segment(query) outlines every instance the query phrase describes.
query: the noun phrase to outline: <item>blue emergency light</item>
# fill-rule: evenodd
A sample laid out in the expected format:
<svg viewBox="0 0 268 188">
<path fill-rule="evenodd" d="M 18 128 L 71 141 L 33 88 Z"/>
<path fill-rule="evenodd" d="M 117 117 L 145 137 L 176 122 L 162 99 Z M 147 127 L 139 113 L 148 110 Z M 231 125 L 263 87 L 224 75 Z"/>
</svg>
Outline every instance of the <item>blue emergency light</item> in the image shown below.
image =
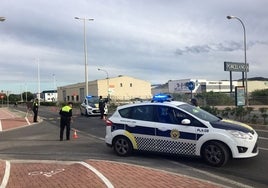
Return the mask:
<svg viewBox="0 0 268 188">
<path fill-rule="evenodd" d="M 173 100 L 171 96 L 168 94 L 156 94 L 158 95 L 154 95 L 152 99 L 152 102 L 157 102 L 172 101 Z"/>
<path fill-rule="evenodd" d="M 88 99 L 89 99 L 93 97 L 94 96 L 89 95 L 85 97 Z"/>
</svg>

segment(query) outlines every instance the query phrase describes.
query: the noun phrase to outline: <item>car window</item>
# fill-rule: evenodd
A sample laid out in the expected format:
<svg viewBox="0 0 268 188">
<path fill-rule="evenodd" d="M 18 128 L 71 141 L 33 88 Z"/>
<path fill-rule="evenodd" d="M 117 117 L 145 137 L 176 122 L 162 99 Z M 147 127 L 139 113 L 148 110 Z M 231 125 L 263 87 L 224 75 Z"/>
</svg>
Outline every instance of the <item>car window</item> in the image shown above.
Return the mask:
<svg viewBox="0 0 268 188">
<path fill-rule="evenodd" d="M 174 109 L 174 113 L 177 121 L 177 124 L 183 124 L 181 123 L 183 119 L 189 119 L 191 123 L 190 122 L 189 126 L 202 127 L 206 127 L 206 126 L 195 118 L 188 114 L 180 110 L 176 109 Z"/>
<path fill-rule="evenodd" d="M 170 107 L 164 106 L 158 106 L 157 115 L 158 118 L 157 119 L 158 122 L 172 124 L 177 124 L 177 125 L 181 124 L 182 120 L 187 119 L 188 119 L 192 122 L 187 126 L 204 127 L 206 126 L 202 124 L 202 123 L 190 115 L 178 109 Z"/>
<path fill-rule="evenodd" d="M 211 122 L 219 121 L 220 119 L 216 116 L 215 116 L 204 110 L 203 110 L 200 108 L 187 104 L 185 104 L 178 106 L 178 107 L 188 112 L 194 116 L 206 121 Z"/>
<path fill-rule="evenodd" d="M 126 118 L 130 118 L 131 116 L 131 112 L 132 108 L 126 108 L 122 109 L 118 111 L 121 116 L 121 117 Z"/>
<path fill-rule="evenodd" d="M 153 119 L 153 106 L 151 105 L 142 105 L 140 106 L 136 106 L 123 109 L 119 110 L 119 113 L 122 117 L 131 119 L 147 121 L 152 121 Z"/>
<path fill-rule="evenodd" d="M 170 107 L 166 106 L 157 106 L 156 115 L 157 117 L 156 121 L 162 123 L 177 124 L 176 117 L 175 119 L 174 109 Z"/>
</svg>

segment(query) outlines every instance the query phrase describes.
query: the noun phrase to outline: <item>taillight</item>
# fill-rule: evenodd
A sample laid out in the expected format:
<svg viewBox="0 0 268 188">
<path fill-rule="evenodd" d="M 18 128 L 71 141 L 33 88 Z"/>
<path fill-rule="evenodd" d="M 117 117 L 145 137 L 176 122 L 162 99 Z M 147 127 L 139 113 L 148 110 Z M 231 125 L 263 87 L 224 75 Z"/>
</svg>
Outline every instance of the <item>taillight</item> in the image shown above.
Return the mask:
<svg viewBox="0 0 268 188">
<path fill-rule="evenodd" d="M 106 126 L 112 126 L 113 124 L 113 122 L 108 119 L 106 121 Z"/>
</svg>

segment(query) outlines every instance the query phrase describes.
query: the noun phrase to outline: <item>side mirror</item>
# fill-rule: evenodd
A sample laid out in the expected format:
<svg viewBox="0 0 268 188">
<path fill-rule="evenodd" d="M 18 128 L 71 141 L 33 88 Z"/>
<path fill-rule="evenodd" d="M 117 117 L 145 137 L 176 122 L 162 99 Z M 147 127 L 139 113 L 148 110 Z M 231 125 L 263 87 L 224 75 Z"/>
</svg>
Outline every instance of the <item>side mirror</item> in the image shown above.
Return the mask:
<svg viewBox="0 0 268 188">
<path fill-rule="evenodd" d="M 188 119 L 183 119 L 181 122 L 181 124 L 186 125 L 188 125 L 192 122 Z"/>
</svg>

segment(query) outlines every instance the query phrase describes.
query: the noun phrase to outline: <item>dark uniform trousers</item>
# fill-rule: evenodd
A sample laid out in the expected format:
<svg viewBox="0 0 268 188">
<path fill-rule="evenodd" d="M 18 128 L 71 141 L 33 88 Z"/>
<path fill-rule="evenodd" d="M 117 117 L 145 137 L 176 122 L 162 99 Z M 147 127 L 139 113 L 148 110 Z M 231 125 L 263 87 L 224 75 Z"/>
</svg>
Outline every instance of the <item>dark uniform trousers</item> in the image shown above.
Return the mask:
<svg viewBox="0 0 268 188">
<path fill-rule="evenodd" d="M 69 140 L 70 140 L 70 131 L 71 117 L 68 117 L 61 115 L 60 126 L 60 140 L 63 140 L 63 136 L 65 127 L 66 127 L 66 139 Z"/>
</svg>

